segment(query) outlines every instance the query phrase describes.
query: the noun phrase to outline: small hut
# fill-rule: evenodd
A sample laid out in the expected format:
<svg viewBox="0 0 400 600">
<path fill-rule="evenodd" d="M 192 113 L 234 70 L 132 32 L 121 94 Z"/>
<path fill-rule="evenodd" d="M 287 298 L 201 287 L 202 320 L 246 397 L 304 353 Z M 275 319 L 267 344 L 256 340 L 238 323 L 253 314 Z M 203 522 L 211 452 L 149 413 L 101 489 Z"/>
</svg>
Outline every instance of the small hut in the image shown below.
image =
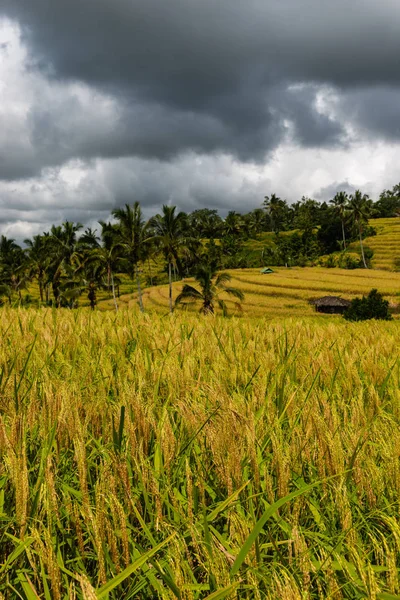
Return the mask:
<svg viewBox="0 0 400 600">
<path fill-rule="evenodd" d="M 351 302 L 340 297 L 334 296 L 325 296 L 312 302 L 315 307 L 317 312 L 325 313 L 330 314 L 343 314 L 346 309 L 350 306 Z"/>
<path fill-rule="evenodd" d="M 263 274 L 270 274 L 275 272 L 271 269 L 272 268 L 266 267 L 262 269 L 261 269 L 260 273 Z"/>
</svg>

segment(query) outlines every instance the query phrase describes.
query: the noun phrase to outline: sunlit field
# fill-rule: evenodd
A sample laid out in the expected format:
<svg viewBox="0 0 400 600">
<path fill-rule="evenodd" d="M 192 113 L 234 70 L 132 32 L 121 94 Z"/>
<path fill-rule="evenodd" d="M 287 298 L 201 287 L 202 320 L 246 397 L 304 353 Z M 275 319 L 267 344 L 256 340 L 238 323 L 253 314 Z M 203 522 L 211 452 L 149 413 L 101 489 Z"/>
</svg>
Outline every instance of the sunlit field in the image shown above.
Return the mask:
<svg viewBox="0 0 400 600">
<path fill-rule="evenodd" d="M 395 258 L 400 258 L 400 218 L 390 218 L 382 219 L 370 219 L 369 223 L 376 229 L 378 235 L 365 239 L 365 244 L 375 252 L 372 260 L 372 266 L 377 269 L 382 269 L 393 270 L 395 266 L 394 262 Z M 355 247 L 359 247 L 359 244 L 354 244 Z"/>
<path fill-rule="evenodd" d="M 331 269 L 319 267 L 311 268 L 274 268 L 274 274 L 261 274 L 259 269 L 228 270 L 232 278 L 231 285 L 245 292 L 245 299 L 240 310 L 235 307 L 234 302 L 227 297 L 226 301 L 230 309 L 231 314 L 253 316 L 266 316 L 270 318 L 278 316 L 304 316 L 314 314 L 314 309 L 309 301 L 325 295 L 338 295 L 348 299 L 368 293 L 373 288 L 377 288 L 395 307 L 400 301 L 400 273 L 384 271 L 359 269 L 355 270 Z M 168 285 L 147 288 L 144 293 L 144 303 L 147 310 L 165 313 L 168 309 Z M 121 308 L 133 308 L 137 306 L 136 294 L 122 295 L 120 302 Z M 183 282 L 177 281 L 173 285 L 174 298 L 182 291 Z M 112 309 L 114 303 L 111 300 L 99 303 L 99 308 Z M 199 306 L 195 305 L 188 310 L 198 310 Z M 194 280 L 184 280 L 194 285 Z"/>
<path fill-rule="evenodd" d="M 139 315 L 136 310 L 114 312 L 3 308 L 0 324 L 0 456 L 0 592 L 5 599 L 175 599 L 338 599 L 373 598 L 388 600 L 400 597 L 398 570 L 400 566 L 400 394 L 399 335 L 398 322 L 350 324 L 337 318 L 313 317 L 285 319 L 201 317 L 187 313 Z M 343 274 L 342 289 L 357 291 L 351 284 L 370 287 L 362 276 L 346 281 Z M 237 272 L 238 282 L 256 287 L 261 277 Z M 391 291 L 389 279 L 382 281 L 381 288 Z"/>
</svg>

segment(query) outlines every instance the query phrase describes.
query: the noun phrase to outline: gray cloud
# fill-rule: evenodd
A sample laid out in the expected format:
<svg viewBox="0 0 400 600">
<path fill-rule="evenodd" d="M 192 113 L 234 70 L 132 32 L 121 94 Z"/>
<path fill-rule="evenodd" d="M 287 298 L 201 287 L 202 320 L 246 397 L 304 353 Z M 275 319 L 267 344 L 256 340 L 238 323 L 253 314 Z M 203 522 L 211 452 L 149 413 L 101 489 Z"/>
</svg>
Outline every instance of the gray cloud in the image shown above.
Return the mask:
<svg viewBox="0 0 400 600">
<path fill-rule="evenodd" d="M 95 223 L 100 219 L 108 219 L 112 208 L 138 200 L 142 203 L 145 216 L 149 217 L 159 211 L 163 204 L 175 204 L 182 210 L 189 211 L 206 206 L 216 208 L 224 214 L 230 209 L 245 211 L 261 205 L 265 189 L 272 185 L 261 166 L 248 173 L 247 168 L 227 157 L 199 157 L 193 153 L 178 159 L 172 163 L 135 158 L 113 159 L 96 161 L 90 166 L 79 162 L 68 165 L 62 169 L 49 169 L 39 179 L 13 184 L 0 182 L 0 225 L 3 232 L 21 238 L 33 231 L 37 233 L 49 227 L 51 223 L 59 223 L 66 219 L 79 221 L 86 225 Z"/>
<path fill-rule="evenodd" d="M 396 0 L 353 0 L 351 4 L 344 0 L 333 3 L 323 0 L 286 1 L 268 0 L 221 0 L 217 3 L 212 0 L 182 2 L 178 0 L 57 0 L 3 0 L 3 11 L 24 25 L 25 36 L 42 65 L 56 76 L 74 78 L 108 86 L 114 84 L 119 88 L 133 85 L 143 94 L 183 105 L 206 107 L 222 93 L 231 92 L 250 81 L 286 76 L 290 78 L 342 84 L 391 82 L 400 83 L 397 59 L 399 48 L 400 9 Z"/>
<path fill-rule="evenodd" d="M 187 210 L 203 206 L 249 210 L 274 186 L 266 175 L 246 179 L 246 173 L 274 163 L 278 150 L 287 144 L 320 151 L 346 149 L 350 152 L 354 142 L 376 138 L 397 143 L 400 139 L 400 72 L 398 68 L 400 17 L 399 0 L 338 0 L 334 3 L 323 0 L 217 0 L 56 0 L 1 0 L 0 14 L 19 26 L 12 42 L 0 40 L 0 54 L 10 61 L 7 76 L 10 83 L 1 91 L 7 97 L 0 107 L 0 181 L 4 182 L 2 201 L 2 223 L 45 223 L 71 217 L 89 222 L 96 216 L 103 217 L 116 205 L 138 198 L 151 211 L 166 201 L 175 202 Z M 318 176 L 315 183 L 307 184 L 323 198 L 336 184 L 324 188 Z M 290 170 L 279 179 L 285 190 L 289 188 Z M 79 184 L 71 162 L 78 161 L 80 173 Z M 16 48 L 19 33 L 27 55 Z"/>
<path fill-rule="evenodd" d="M 100 0 L 95 3 L 91 0 L 50 1 L 4 0 L 3 13 L 17 20 L 22 29 L 24 42 L 30 50 L 31 69 L 40 69 L 45 76 L 57 82 L 79 82 L 113 98 L 116 112 L 113 118 L 88 134 L 86 122 L 81 128 L 78 105 L 70 100 L 53 105 L 51 101 L 34 105 L 31 111 L 30 140 L 35 150 L 36 161 L 27 161 L 21 176 L 28 176 L 41 164 L 60 164 L 69 157 L 120 156 L 133 155 L 168 159 L 188 150 L 202 152 L 228 152 L 245 161 L 252 160 L 260 161 L 286 137 L 288 124 L 300 143 L 310 146 L 337 144 L 345 136 L 341 124 L 318 112 L 312 97 L 317 88 L 309 87 L 306 92 L 291 93 L 290 83 L 311 79 L 325 80 L 327 73 L 322 77 L 316 62 L 316 47 L 309 46 L 316 36 L 310 17 L 314 14 L 315 3 L 306 3 L 303 16 L 298 14 L 297 4 L 271 2 L 229 0 L 196 2 L 149 0 Z M 338 51 L 330 38 L 325 38 L 323 48 L 331 54 Z M 15 177 L 14 170 L 4 161 L 1 176 Z M 96 120 L 92 113 L 89 124 Z"/>
<path fill-rule="evenodd" d="M 3 0 L 3 13 L 20 24 L 24 41 L 30 49 L 30 68 L 38 68 L 48 77 L 58 81 L 79 81 L 114 98 L 116 112 L 110 120 L 97 123 L 93 113 L 87 124 L 85 112 L 71 102 L 33 106 L 31 116 L 31 142 L 35 149 L 36 161 L 27 162 L 21 176 L 30 174 L 42 164 L 59 164 L 70 157 L 121 156 L 132 155 L 168 159 L 186 151 L 231 153 L 243 160 L 261 160 L 285 138 L 288 126 L 298 142 L 306 146 L 335 145 L 343 143 L 346 138 L 343 122 L 333 115 L 327 116 L 317 110 L 314 97 L 319 85 L 331 85 L 342 89 L 383 84 L 399 85 L 400 76 L 398 68 L 400 11 L 395 0 L 384 0 L 378 4 L 372 0 L 339 0 L 333 3 L 317 0 L 279 2 L 275 0 L 218 0 L 189 1 L 173 0 L 57 0 Z M 4 160 L 0 176 L 14 177 L 17 172 Z M 356 104 L 368 113 L 372 110 L 361 91 Z M 314 84 L 294 91 L 290 86 L 298 82 Z M 385 122 L 379 132 L 386 133 Z"/>
<path fill-rule="evenodd" d="M 357 186 L 353 185 L 347 181 L 341 182 L 334 182 L 329 185 L 322 188 L 314 194 L 316 199 L 322 202 L 327 202 L 333 198 L 337 193 L 343 191 L 350 195 L 357 189 Z"/>
</svg>

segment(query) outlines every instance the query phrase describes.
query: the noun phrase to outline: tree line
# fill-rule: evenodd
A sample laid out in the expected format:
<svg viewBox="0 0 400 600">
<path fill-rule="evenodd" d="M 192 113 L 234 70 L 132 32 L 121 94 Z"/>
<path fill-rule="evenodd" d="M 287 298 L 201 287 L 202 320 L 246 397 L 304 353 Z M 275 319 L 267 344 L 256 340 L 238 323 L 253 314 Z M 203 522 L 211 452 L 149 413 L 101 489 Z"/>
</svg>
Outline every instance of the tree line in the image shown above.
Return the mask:
<svg viewBox="0 0 400 600">
<path fill-rule="evenodd" d="M 368 223 L 369 217 L 392 217 L 400 214 L 400 183 L 391 190 L 385 190 L 376 203 L 359 190 L 350 195 L 340 191 L 328 202 L 321 203 L 306 197 L 291 205 L 274 194 L 265 197 L 262 207 L 243 214 L 231 210 L 224 219 L 216 211 L 207 208 L 196 210 L 189 214 L 177 211 L 176 207 L 163 205 L 162 212 L 145 221 L 139 202 L 112 211 L 113 220 L 109 222 L 99 221 L 100 230 L 84 229 L 81 224 L 67 221 L 60 225 L 53 225 L 49 231 L 24 240 L 25 248 L 5 236 L 0 237 L 0 298 L 11 303 L 16 299 L 22 303 L 24 293 L 33 280 L 37 282 L 41 304 L 74 307 L 81 295 L 85 294 L 92 309 L 96 306 L 99 290 L 107 290 L 117 307 L 121 274 L 126 274 L 136 283 L 140 310 L 144 311 L 141 273 L 144 264 L 148 264 L 150 276 L 148 284 L 156 283 L 150 272 L 155 259 L 163 261 L 169 284 L 169 305 L 172 312 L 172 277 L 192 276 L 199 272 L 211 282 L 217 270 L 225 268 L 260 266 L 260 260 L 277 264 L 298 264 L 320 254 L 329 254 L 341 249 L 345 251 L 349 242 L 359 238 L 363 265 L 368 267 L 362 239 L 373 232 Z M 246 240 L 256 239 L 264 232 L 273 232 L 274 246 L 263 249 L 261 257 L 258 253 L 254 265 L 245 247 Z M 284 231 L 298 230 L 294 235 L 283 235 Z"/>
</svg>

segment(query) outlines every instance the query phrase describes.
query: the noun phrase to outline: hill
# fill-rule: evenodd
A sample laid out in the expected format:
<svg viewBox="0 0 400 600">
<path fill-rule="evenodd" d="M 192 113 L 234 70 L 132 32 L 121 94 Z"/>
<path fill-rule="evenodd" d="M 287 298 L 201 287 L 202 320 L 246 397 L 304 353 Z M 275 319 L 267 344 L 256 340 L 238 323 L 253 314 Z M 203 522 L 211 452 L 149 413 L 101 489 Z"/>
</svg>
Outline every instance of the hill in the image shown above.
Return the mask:
<svg viewBox="0 0 400 600">
<path fill-rule="evenodd" d="M 395 258 L 400 259 L 400 218 L 380 218 L 378 219 L 370 219 L 369 223 L 377 232 L 375 236 L 365 238 L 364 242 L 365 246 L 370 248 L 374 253 L 372 260 L 372 268 L 383 270 L 395 270 Z M 262 256 L 263 249 L 274 246 L 274 239 L 275 235 L 271 232 L 267 232 L 259 235 L 256 240 L 248 240 L 244 245 L 246 254 L 251 258 L 258 259 Z M 356 252 L 361 255 L 359 242 L 353 242 L 349 248 L 351 251 Z M 279 235 L 291 235 L 299 230 L 292 230 L 294 231 L 283 232 Z"/>
</svg>

